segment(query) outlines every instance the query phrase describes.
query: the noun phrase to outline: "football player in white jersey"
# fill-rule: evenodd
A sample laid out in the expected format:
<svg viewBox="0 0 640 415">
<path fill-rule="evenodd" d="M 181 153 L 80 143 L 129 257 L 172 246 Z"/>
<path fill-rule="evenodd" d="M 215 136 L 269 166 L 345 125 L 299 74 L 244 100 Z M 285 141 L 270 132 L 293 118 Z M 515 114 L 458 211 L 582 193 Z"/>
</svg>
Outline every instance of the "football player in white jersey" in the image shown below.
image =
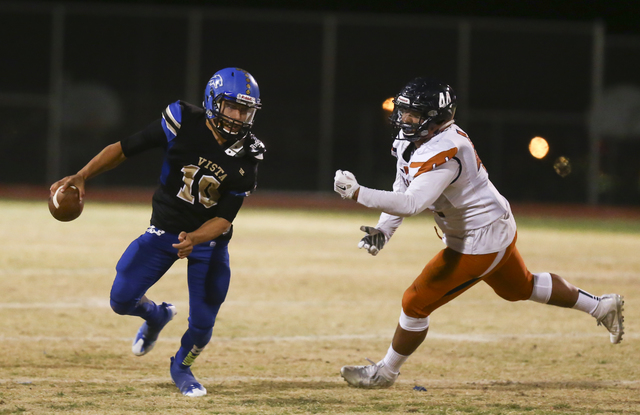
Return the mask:
<svg viewBox="0 0 640 415">
<path fill-rule="evenodd" d="M 366 233 L 358 246 L 376 256 L 405 218 L 430 209 L 443 233 L 442 239 L 446 246 L 427 265 L 404 294 L 399 322 L 391 344 L 385 357 L 377 363 L 366 366 L 344 366 L 340 374 L 351 385 L 364 388 L 387 388 L 395 382 L 401 366 L 426 338 L 431 313 L 481 281 L 485 282 L 501 297 L 509 301 L 528 300 L 582 311 L 590 314 L 610 332 L 610 342 L 617 344 L 623 339 L 623 298 L 617 294 L 608 294 L 598 297 L 579 289 L 557 275 L 546 272 L 532 274 L 526 267 L 516 247 L 516 225 L 508 202 L 494 187 L 466 132 L 455 124 L 456 96 L 450 86 L 434 79 L 416 78 L 407 84 L 394 99 L 394 111 L 390 118 L 394 133 L 393 154 L 397 159 L 396 177 L 392 192 L 362 187 L 351 172 L 338 170 L 334 179 L 334 190 L 343 197 L 382 212 L 376 227 L 364 226 L 360 229 Z"/>
</svg>

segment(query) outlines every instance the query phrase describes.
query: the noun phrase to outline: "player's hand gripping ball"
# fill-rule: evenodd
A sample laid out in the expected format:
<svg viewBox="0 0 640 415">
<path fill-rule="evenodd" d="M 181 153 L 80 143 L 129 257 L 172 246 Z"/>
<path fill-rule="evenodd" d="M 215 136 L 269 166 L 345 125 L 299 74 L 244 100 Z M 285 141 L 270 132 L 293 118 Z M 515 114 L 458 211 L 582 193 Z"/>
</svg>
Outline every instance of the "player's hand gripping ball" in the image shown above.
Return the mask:
<svg viewBox="0 0 640 415">
<path fill-rule="evenodd" d="M 53 196 L 50 197 L 48 202 L 49 210 L 53 217 L 59 221 L 65 222 L 74 220 L 79 217 L 83 210 L 84 202 L 79 199 L 79 190 L 74 186 L 70 186 L 63 192 L 60 191 L 62 187 L 59 187 L 56 191 Z"/>
</svg>

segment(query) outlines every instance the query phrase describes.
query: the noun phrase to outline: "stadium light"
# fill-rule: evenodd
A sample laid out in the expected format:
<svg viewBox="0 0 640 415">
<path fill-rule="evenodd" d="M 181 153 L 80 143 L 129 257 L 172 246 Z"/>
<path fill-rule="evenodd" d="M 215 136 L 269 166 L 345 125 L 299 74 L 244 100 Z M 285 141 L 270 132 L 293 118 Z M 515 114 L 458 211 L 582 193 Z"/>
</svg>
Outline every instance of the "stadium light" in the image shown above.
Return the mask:
<svg viewBox="0 0 640 415">
<path fill-rule="evenodd" d="M 383 110 L 390 112 L 392 112 L 394 109 L 393 98 L 389 98 L 385 100 L 382 105 Z"/>
<path fill-rule="evenodd" d="M 532 156 L 538 159 L 542 159 L 547 155 L 549 151 L 549 147 L 548 143 L 544 138 L 540 137 L 534 137 L 529 144 L 529 150 Z"/>
</svg>

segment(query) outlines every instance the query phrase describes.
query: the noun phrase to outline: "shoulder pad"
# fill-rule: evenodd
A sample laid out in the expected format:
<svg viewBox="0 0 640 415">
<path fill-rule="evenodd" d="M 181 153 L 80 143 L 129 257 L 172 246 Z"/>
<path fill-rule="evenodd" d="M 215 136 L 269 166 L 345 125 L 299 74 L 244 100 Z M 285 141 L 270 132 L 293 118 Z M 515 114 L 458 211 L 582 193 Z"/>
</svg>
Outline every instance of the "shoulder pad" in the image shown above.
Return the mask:
<svg viewBox="0 0 640 415">
<path fill-rule="evenodd" d="M 236 142 L 227 148 L 225 151 L 226 154 L 233 157 L 240 157 L 249 156 L 254 159 L 259 161 L 263 159 L 263 155 L 266 151 L 265 145 L 252 134 L 248 135 L 250 136 Z"/>
<path fill-rule="evenodd" d="M 392 145 L 391 152 L 392 156 L 396 158 L 400 157 L 398 155 L 403 153 L 406 148 L 410 143 L 409 141 L 405 140 L 394 140 Z"/>
<path fill-rule="evenodd" d="M 246 153 L 250 155 L 257 160 L 263 160 L 263 156 L 266 151 L 266 147 L 263 142 L 256 137 L 252 134 L 245 140 L 244 146 Z"/>
<path fill-rule="evenodd" d="M 414 178 L 422 174 L 432 170 L 448 161 L 456 156 L 458 152 L 458 147 L 450 140 L 445 138 L 432 142 L 425 143 L 414 155 L 410 164 L 410 168 L 418 170 L 414 175 Z"/>
<path fill-rule="evenodd" d="M 192 114 L 197 115 L 204 114 L 204 110 L 202 107 L 194 105 L 184 101 L 178 101 L 182 107 L 184 113 L 190 115 Z"/>
</svg>

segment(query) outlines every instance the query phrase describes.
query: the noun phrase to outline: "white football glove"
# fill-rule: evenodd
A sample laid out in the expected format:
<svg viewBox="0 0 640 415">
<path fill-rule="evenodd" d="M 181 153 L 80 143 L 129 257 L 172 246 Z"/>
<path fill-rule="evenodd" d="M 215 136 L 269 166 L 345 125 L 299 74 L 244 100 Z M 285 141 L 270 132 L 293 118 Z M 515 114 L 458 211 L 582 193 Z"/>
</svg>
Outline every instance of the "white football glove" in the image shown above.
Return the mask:
<svg viewBox="0 0 640 415">
<path fill-rule="evenodd" d="M 372 256 L 376 256 L 381 249 L 382 249 L 389 238 L 388 238 L 384 232 L 374 227 L 365 226 L 361 226 L 360 230 L 368 234 L 362 238 L 358 244 L 358 248 L 363 248 L 367 250 Z"/>
<path fill-rule="evenodd" d="M 354 193 L 358 190 L 360 186 L 356 180 L 355 176 L 350 171 L 337 170 L 334 179 L 334 191 L 341 195 L 342 199 L 352 199 Z"/>
</svg>

